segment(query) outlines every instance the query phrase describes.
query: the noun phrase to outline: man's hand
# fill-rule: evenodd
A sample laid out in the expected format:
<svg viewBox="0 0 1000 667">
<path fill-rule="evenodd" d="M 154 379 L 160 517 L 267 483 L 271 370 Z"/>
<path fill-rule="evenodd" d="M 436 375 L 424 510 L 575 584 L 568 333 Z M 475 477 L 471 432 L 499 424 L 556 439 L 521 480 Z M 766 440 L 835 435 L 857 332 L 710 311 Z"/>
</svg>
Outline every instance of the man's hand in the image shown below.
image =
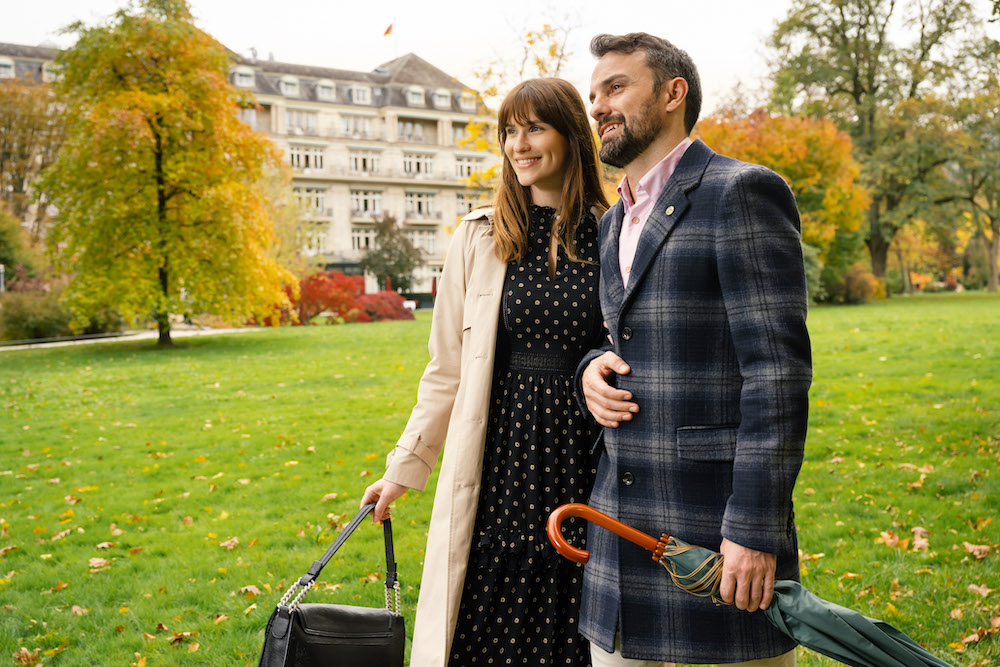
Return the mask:
<svg viewBox="0 0 1000 667">
<path fill-rule="evenodd" d="M 380 523 L 391 515 L 389 505 L 410 489 L 382 478 L 375 482 L 365 489 L 359 508 L 374 501 L 377 505 L 373 511 L 373 523 Z"/>
<path fill-rule="evenodd" d="M 769 607 L 773 595 L 776 565 L 776 555 L 750 549 L 723 538 L 720 551 L 725 556 L 719 593 L 724 602 L 736 605 L 739 609 L 751 612 Z"/>
<path fill-rule="evenodd" d="M 631 370 L 622 359 L 612 352 L 608 351 L 590 362 L 581 377 L 582 388 L 588 409 L 600 425 L 608 427 L 617 428 L 621 421 L 631 420 L 633 414 L 638 412 L 639 406 L 633 402 L 630 392 L 613 388 L 606 379 L 613 374 L 625 375 Z"/>
</svg>

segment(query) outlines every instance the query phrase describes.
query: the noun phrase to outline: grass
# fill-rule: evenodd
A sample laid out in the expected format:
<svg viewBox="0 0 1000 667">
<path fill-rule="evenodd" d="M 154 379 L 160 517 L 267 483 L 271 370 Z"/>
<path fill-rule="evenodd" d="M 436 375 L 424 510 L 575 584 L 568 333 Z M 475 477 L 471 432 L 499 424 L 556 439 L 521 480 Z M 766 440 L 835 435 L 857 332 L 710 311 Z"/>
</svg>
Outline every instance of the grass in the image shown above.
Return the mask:
<svg viewBox="0 0 1000 667">
<path fill-rule="evenodd" d="M 355 510 L 364 487 L 379 475 L 384 457 L 405 423 L 426 358 L 427 312 L 413 322 L 284 329 L 180 340 L 174 350 L 157 350 L 148 342 L 123 342 L 0 353 L 0 580 L 0 664 L 19 664 L 11 655 L 23 648 L 45 665 L 255 665 L 267 617 L 284 588 L 315 561 Z M 809 314 L 815 361 L 810 437 L 795 497 L 805 584 L 821 596 L 892 623 L 956 666 L 1000 665 L 1000 638 L 994 633 L 962 644 L 1000 615 L 1000 604 L 998 588 L 997 465 L 1000 461 L 1000 357 L 994 340 L 1000 328 L 1000 297 L 974 294 L 897 299 L 859 307 L 816 308 Z M 329 564 L 308 600 L 380 606 L 381 532 L 366 523 Z M 412 625 L 432 495 L 409 493 L 396 503 L 395 535 L 409 631 Z M 838 664 L 802 650 L 799 665 Z M 913 528 L 926 529 L 927 550 L 918 549 Z"/>
</svg>

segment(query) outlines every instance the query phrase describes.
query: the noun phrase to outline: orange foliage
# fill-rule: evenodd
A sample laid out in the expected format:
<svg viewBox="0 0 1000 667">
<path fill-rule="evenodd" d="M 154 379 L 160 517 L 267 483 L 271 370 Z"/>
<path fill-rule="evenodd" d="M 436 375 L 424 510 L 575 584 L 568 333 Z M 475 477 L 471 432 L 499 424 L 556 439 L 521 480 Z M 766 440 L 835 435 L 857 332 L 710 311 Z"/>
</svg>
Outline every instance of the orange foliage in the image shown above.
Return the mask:
<svg viewBox="0 0 1000 667">
<path fill-rule="evenodd" d="M 852 156 L 853 145 L 849 136 L 840 130 L 828 119 L 793 116 L 773 116 L 760 108 L 743 117 L 726 111 L 701 120 L 696 129 L 696 135 L 717 152 L 745 161 L 760 164 L 774 170 L 788 182 L 796 197 L 802 220 L 802 242 L 818 248 L 822 260 L 837 233 L 857 230 L 869 205 L 868 193 L 858 184 L 860 166 Z"/>
</svg>

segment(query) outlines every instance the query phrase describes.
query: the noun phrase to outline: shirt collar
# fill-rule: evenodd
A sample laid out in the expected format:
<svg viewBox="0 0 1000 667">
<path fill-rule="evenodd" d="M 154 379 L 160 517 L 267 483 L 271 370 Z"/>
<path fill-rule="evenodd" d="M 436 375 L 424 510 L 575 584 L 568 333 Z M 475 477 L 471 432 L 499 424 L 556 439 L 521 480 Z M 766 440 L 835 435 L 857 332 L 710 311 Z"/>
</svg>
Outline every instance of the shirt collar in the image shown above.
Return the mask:
<svg viewBox="0 0 1000 667">
<path fill-rule="evenodd" d="M 659 162 L 642 177 L 634 190 L 636 197 L 636 202 L 631 201 L 629 194 L 630 190 L 627 175 L 622 178 L 617 187 L 617 192 L 623 203 L 626 212 L 634 205 L 648 196 L 658 196 L 666 183 L 675 170 L 680 160 L 687 149 L 694 142 L 686 136 Z"/>
</svg>

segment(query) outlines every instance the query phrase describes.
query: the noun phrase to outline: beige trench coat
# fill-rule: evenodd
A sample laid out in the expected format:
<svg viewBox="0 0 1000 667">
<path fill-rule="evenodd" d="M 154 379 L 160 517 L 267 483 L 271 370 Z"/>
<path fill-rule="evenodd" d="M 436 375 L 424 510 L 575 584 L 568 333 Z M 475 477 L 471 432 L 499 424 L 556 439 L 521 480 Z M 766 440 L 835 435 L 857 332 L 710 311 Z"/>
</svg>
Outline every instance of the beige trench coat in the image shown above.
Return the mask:
<svg viewBox="0 0 1000 667">
<path fill-rule="evenodd" d="M 444 445 L 447 441 L 433 505 L 416 616 L 410 667 L 444 667 L 454 633 L 467 567 L 480 488 L 501 295 L 507 265 L 496 258 L 489 212 L 480 208 L 463 218 L 449 247 L 435 304 L 429 341 L 430 360 L 419 383 L 416 404 L 402 434 L 388 458 L 384 479 L 422 491 Z"/>
</svg>

